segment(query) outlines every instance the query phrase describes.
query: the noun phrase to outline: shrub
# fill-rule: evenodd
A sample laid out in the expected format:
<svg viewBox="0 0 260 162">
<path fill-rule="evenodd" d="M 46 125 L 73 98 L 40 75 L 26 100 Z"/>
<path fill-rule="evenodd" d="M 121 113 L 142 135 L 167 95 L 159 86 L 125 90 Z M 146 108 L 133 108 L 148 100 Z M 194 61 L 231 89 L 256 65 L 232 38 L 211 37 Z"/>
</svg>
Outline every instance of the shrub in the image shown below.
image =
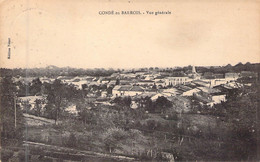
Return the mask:
<svg viewBox="0 0 260 162">
<path fill-rule="evenodd" d="M 20 161 L 25 161 L 25 151 L 24 150 L 20 150 L 18 153 L 19 162 Z"/>
<path fill-rule="evenodd" d="M 118 128 L 109 128 L 105 133 L 103 137 L 104 142 L 106 150 L 110 152 L 110 153 L 114 151 L 117 148 L 119 148 L 119 143 L 123 143 L 119 141 L 125 140 L 128 136 L 128 133 L 122 129 Z"/>
<path fill-rule="evenodd" d="M 3 161 L 7 161 L 13 156 L 14 152 L 12 150 L 4 149 L 1 151 L 1 160 Z"/>
<path fill-rule="evenodd" d="M 77 139 L 74 133 L 70 133 L 70 134 L 66 143 L 67 146 L 69 147 L 73 147 L 77 146 Z"/>
</svg>

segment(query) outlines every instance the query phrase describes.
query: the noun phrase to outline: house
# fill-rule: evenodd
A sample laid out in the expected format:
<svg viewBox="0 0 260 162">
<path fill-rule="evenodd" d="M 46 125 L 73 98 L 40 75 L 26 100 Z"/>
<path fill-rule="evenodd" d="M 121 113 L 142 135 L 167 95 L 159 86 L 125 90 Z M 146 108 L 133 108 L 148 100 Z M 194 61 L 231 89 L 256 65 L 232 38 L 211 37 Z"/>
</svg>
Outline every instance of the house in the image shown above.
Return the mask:
<svg viewBox="0 0 260 162">
<path fill-rule="evenodd" d="M 72 104 L 68 106 L 65 110 L 67 112 L 71 114 L 76 115 L 78 114 L 78 111 L 75 104 Z"/>
<path fill-rule="evenodd" d="M 160 92 L 162 93 L 157 93 L 157 94 L 151 97 L 152 102 L 153 101 L 156 101 L 158 97 L 162 97 L 161 96 L 168 98 L 167 97 L 175 96 L 175 94 L 168 92 Z"/>
<path fill-rule="evenodd" d="M 214 79 L 215 78 L 214 73 L 210 72 L 205 72 L 203 76 L 204 79 Z"/>
<path fill-rule="evenodd" d="M 227 82 L 227 80 L 225 79 L 212 79 L 214 80 L 210 80 L 210 87 L 213 87 L 219 85 L 228 83 Z"/>
<path fill-rule="evenodd" d="M 257 78 L 258 76 L 258 74 L 254 72 L 248 71 L 242 71 L 241 73 L 241 77 L 246 78 Z"/>
<path fill-rule="evenodd" d="M 173 86 L 181 84 L 185 85 L 188 81 L 188 77 L 169 77 L 165 78 L 165 86 L 169 86 L 172 85 Z"/>
<path fill-rule="evenodd" d="M 86 77 L 85 80 L 89 81 L 87 82 L 92 82 L 94 78 L 95 77 Z"/>
<path fill-rule="evenodd" d="M 108 86 L 115 86 L 116 84 L 116 80 L 111 80 L 108 84 Z"/>
<path fill-rule="evenodd" d="M 46 97 L 40 96 L 27 96 L 23 97 L 18 97 L 17 102 L 20 106 L 22 110 L 26 108 L 24 107 L 23 103 L 27 102 L 30 107 L 30 109 L 31 109 L 35 108 L 36 100 L 41 100 L 44 108 L 45 102 L 44 104 L 45 98 Z"/>
<path fill-rule="evenodd" d="M 105 78 L 101 79 L 100 83 L 105 84 L 109 83 L 110 81 L 110 79 L 108 78 Z"/>
<path fill-rule="evenodd" d="M 89 83 L 88 82 L 87 80 L 82 80 L 76 79 L 71 82 L 69 83 L 73 85 L 78 89 L 82 89 L 82 85 L 85 84 Z"/>
<path fill-rule="evenodd" d="M 154 81 L 148 80 L 138 80 L 136 84 L 136 85 L 149 86 L 153 86 L 154 85 Z"/>
<path fill-rule="evenodd" d="M 119 90 L 121 87 L 120 85 L 116 85 L 112 90 L 112 95 L 115 96 L 120 96 L 120 94 L 121 94 Z"/>
<path fill-rule="evenodd" d="M 167 88 L 169 89 L 164 89 L 160 92 L 166 93 L 170 93 L 175 96 L 175 95 L 179 95 L 181 93 L 177 90 L 179 89 L 173 88 Z"/>
<path fill-rule="evenodd" d="M 214 74 L 216 80 L 217 79 L 224 79 L 224 74 Z"/>
<path fill-rule="evenodd" d="M 163 80 L 159 80 L 155 82 L 155 84 L 157 87 L 161 86 L 159 87 L 164 87 L 165 86 L 165 82 Z"/>
<path fill-rule="evenodd" d="M 120 82 L 120 85 L 128 85 L 133 84 L 133 81 L 132 81 L 128 79 L 129 80 L 122 80 L 118 81 Z"/>
<path fill-rule="evenodd" d="M 158 93 L 156 92 L 148 92 L 146 91 L 134 97 L 134 99 L 139 99 L 147 97 L 151 97 L 150 98 L 156 95 Z"/>
<path fill-rule="evenodd" d="M 126 96 L 136 96 L 143 93 L 144 91 L 144 89 L 139 86 L 125 85 L 118 85 L 113 88 L 112 93 L 113 97 Z"/>
<path fill-rule="evenodd" d="M 166 77 L 161 75 L 160 75 L 156 77 L 155 77 L 154 81 L 157 82 L 164 79 Z"/>
<path fill-rule="evenodd" d="M 101 93 L 101 97 L 107 97 L 107 91 L 102 91 Z"/>
<path fill-rule="evenodd" d="M 201 80 L 195 80 L 193 81 L 192 82 L 192 83 L 198 86 L 209 87 L 210 87 L 210 82 L 205 81 Z"/>
<path fill-rule="evenodd" d="M 239 74 L 237 73 L 225 73 L 225 79 L 228 80 L 237 80 L 239 78 Z"/>
<path fill-rule="evenodd" d="M 196 88 L 200 90 L 201 91 L 194 93 L 193 94 L 194 98 L 195 98 L 199 101 L 206 105 L 210 106 L 211 107 L 215 104 L 220 104 L 218 103 L 225 102 L 226 100 L 226 94 L 220 90 L 216 88 L 200 87 Z"/>
<path fill-rule="evenodd" d="M 154 76 L 153 75 L 150 75 L 146 76 L 144 80 L 154 80 Z"/>
<path fill-rule="evenodd" d="M 188 90 L 182 93 L 182 96 L 193 96 L 193 94 L 198 92 L 201 90 L 197 88 L 193 88 L 193 89 Z"/>
</svg>

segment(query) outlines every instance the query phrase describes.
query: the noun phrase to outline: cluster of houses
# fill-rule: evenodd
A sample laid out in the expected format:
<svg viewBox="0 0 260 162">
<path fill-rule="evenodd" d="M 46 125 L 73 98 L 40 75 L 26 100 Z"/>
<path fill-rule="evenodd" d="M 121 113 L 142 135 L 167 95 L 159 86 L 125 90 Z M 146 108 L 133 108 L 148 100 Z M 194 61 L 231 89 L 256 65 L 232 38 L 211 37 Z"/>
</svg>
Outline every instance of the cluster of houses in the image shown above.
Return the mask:
<svg viewBox="0 0 260 162">
<path fill-rule="evenodd" d="M 40 78 L 41 81 L 50 83 L 57 79 L 61 80 L 63 82 L 74 86 L 78 89 L 83 89 L 87 87 L 96 86 L 98 87 L 105 86 L 106 88 L 98 90 L 100 95 L 96 96 L 94 92 L 90 93 L 91 97 L 102 98 L 109 100 L 111 100 L 117 97 L 131 96 L 133 103 L 136 98 L 141 98 L 150 97 L 152 101 L 155 101 L 158 97 L 163 96 L 169 99 L 172 97 L 176 97 L 180 96 L 186 98 L 191 98 L 197 100 L 200 104 L 209 106 L 211 107 L 222 102 L 225 102 L 229 92 L 241 87 L 242 85 L 237 83 L 236 80 L 241 77 L 257 77 L 257 74 L 252 72 L 230 73 L 220 74 L 216 74 L 209 72 L 202 74 L 196 72 L 196 68 L 192 67 L 191 73 L 187 74 L 175 76 L 155 71 L 139 72 L 122 72 L 114 73 L 110 76 L 103 77 L 83 76 L 79 76 L 75 77 L 71 76 L 60 76 L 56 78 L 48 78 L 44 77 Z M 109 93 L 107 90 L 109 87 L 111 90 Z M 133 106 L 133 108 L 137 108 L 137 106 Z"/>
<path fill-rule="evenodd" d="M 206 75 L 202 75 L 197 73 L 195 67 L 192 68 L 192 73 L 185 76 L 176 76 L 164 77 L 159 75 L 155 76 L 149 76 L 150 79 L 145 79 L 141 81 L 135 82 L 130 83 L 132 84 L 126 85 L 116 85 L 113 89 L 112 93 L 112 97 L 129 96 L 134 98 L 147 97 L 151 97 L 152 101 L 156 100 L 159 96 L 163 96 L 169 98 L 173 96 L 192 97 L 197 100 L 200 104 L 209 106 L 211 107 L 222 102 L 226 102 L 226 97 L 230 91 L 234 90 L 238 88 L 243 85 L 238 84 L 236 81 L 241 75 L 237 73 L 226 73 L 225 75 L 221 74 L 213 74 L 206 73 Z"/>
</svg>

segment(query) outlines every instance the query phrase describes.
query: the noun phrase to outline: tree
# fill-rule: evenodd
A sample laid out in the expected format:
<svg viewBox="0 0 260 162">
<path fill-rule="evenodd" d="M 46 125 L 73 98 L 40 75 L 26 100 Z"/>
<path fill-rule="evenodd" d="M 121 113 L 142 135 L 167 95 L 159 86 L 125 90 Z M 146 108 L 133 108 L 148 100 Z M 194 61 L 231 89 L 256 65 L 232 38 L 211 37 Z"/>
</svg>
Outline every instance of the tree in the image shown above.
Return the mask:
<svg viewBox="0 0 260 162">
<path fill-rule="evenodd" d="M 13 82 L 11 77 L 4 77 L 2 80 L 0 91 L 0 96 L 1 94 L 0 100 L 0 104 L 1 124 L 1 140 L 3 140 L 6 138 L 12 138 L 21 139 L 24 125 L 24 121 L 21 109 L 18 105 L 15 105 L 17 100 L 16 95 L 17 90 L 15 85 Z"/>
<path fill-rule="evenodd" d="M 156 107 L 160 110 L 164 112 L 165 112 L 166 109 L 172 106 L 172 104 L 167 98 L 163 96 L 159 96 L 156 100 L 155 103 Z"/>
<path fill-rule="evenodd" d="M 84 90 L 89 87 L 88 86 L 87 84 L 83 84 L 81 85 L 83 90 Z"/>
<path fill-rule="evenodd" d="M 250 87 L 245 87 L 241 89 L 236 93 L 229 97 L 228 101 L 224 105 L 226 112 L 226 120 L 228 124 L 228 127 L 230 131 L 230 137 L 227 141 L 227 148 L 226 146 L 228 156 L 233 160 L 244 160 L 255 161 L 257 154 L 257 131 L 259 131 L 257 128 L 257 112 L 259 101 L 259 96 L 260 94 L 258 90 L 259 88 L 259 84 L 254 84 Z"/>
<path fill-rule="evenodd" d="M 107 90 L 107 94 L 112 94 L 113 87 L 108 87 Z"/>
<path fill-rule="evenodd" d="M 79 101 L 76 106 L 77 112 L 78 110 L 78 115 L 80 120 L 83 121 L 84 124 L 91 123 L 95 123 L 96 119 L 95 115 L 91 110 L 91 109 L 93 105 L 89 103 L 83 102 L 81 102 Z"/>
<path fill-rule="evenodd" d="M 130 106 L 132 102 L 132 100 L 130 96 L 126 97 L 124 97 L 123 100 L 124 104 L 126 107 L 130 107 Z"/>
<path fill-rule="evenodd" d="M 64 109 L 67 104 L 66 95 L 69 94 L 74 94 L 71 92 L 68 93 L 65 88 L 65 85 L 61 83 L 61 81 L 57 79 L 56 79 L 48 91 L 47 101 L 47 105 L 46 106 L 49 117 L 53 118 L 54 116 L 55 124 L 57 124 L 57 120 L 58 120 L 61 114 L 63 109 Z M 53 113 L 55 114 L 52 114 Z"/>
<path fill-rule="evenodd" d="M 109 128 L 104 134 L 103 136 L 103 140 L 105 145 L 106 150 L 110 152 L 110 153 L 114 152 L 114 150 L 120 147 L 120 143 L 128 138 L 128 133 L 122 129 L 118 128 Z"/>
<path fill-rule="evenodd" d="M 24 100 L 26 101 L 22 101 L 22 103 L 21 103 L 23 107 L 23 111 L 27 113 L 30 112 L 31 108 L 31 104 L 30 104 L 29 100 Z"/>
<path fill-rule="evenodd" d="M 116 79 L 116 81 L 115 85 L 120 85 L 120 80 L 118 79 Z"/>
<path fill-rule="evenodd" d="M 42 108 L 43 100 L 39 99 L 36 99 L 35 101 L 35 105 L 34 109 L 35 113 L 37 116 L 41 116 Z"/>
<path fill-rule="evenodd" d="M 39 95 L 41 93 L 42 83 L 39 78 L 37 78 L 33 80 L 31 85 L 30 88 L 30 94 L 33 95 Z"/>
</svg>

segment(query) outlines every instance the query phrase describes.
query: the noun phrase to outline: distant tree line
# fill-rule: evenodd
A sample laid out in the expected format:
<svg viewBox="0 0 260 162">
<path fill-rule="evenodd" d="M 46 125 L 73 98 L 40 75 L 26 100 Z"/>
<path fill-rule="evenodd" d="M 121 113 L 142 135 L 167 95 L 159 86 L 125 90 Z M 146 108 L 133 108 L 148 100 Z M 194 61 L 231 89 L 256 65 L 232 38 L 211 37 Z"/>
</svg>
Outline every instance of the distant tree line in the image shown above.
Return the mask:
<svg viewBox="0 0 260 162">
<path fill-rule="evenodd" d="M 77 68 L 65 67 L 61 68 L 54 66 L 49 66 L 45 68 L 32 68 L 28 69 L 16 68 L 14 69 L 0 68 L 0 72 L 1 76 L 19 76 L 17 75 L 24 77 L 37 77 L 44 76 L 48 77 L 63 76 L 81 76 L 85 75 L 92 76 L 109 76 L 114 73 L 117 72 L 125 72 L 125 70 L 123 69 L 111 69 L 113 68 L 107 69 L 101 68 L 89 69 Z M 259 63 L 252 64 L 248 62 L 244 64 L 240 63 L 239 63 L 233 66 L 229 64 L 225 66 L 212 66 L 210 67 L 196 66 L 196 69 L 198 73 L 203 73 L 207 72 L 220 73 L 235 72 L 248 71 L 259 72 L 260 67 Z M 189 66 L 173 68 L 161 68 L 155 67 L 135 69 L 130 70 L 128 73 L 144 72 L 153 71 L 173 73 L 178 76 L 183 76 L 184 73 L 191 72 L 192 67 L 190 64 Z"/>
<path fill-rule="evenodd" d="M 65 76 L 81 76 L 85 75 L 92 76 L 109 76 L 115 72 L 117 72 L 116 70 L 112 69 L 97 68 L 93 69 L 71 68 L 69 67 L 65 68 L 61 68 L 54 66 L 49 66 L 45 68 L 32 68 L 28 69 L 16 68 L 14 69 L 0 68 L 0 72 L 1 76 L 13 76 L 32 77 L 37 77 L 44 76 L 48 77 Z"/>
</svg>

